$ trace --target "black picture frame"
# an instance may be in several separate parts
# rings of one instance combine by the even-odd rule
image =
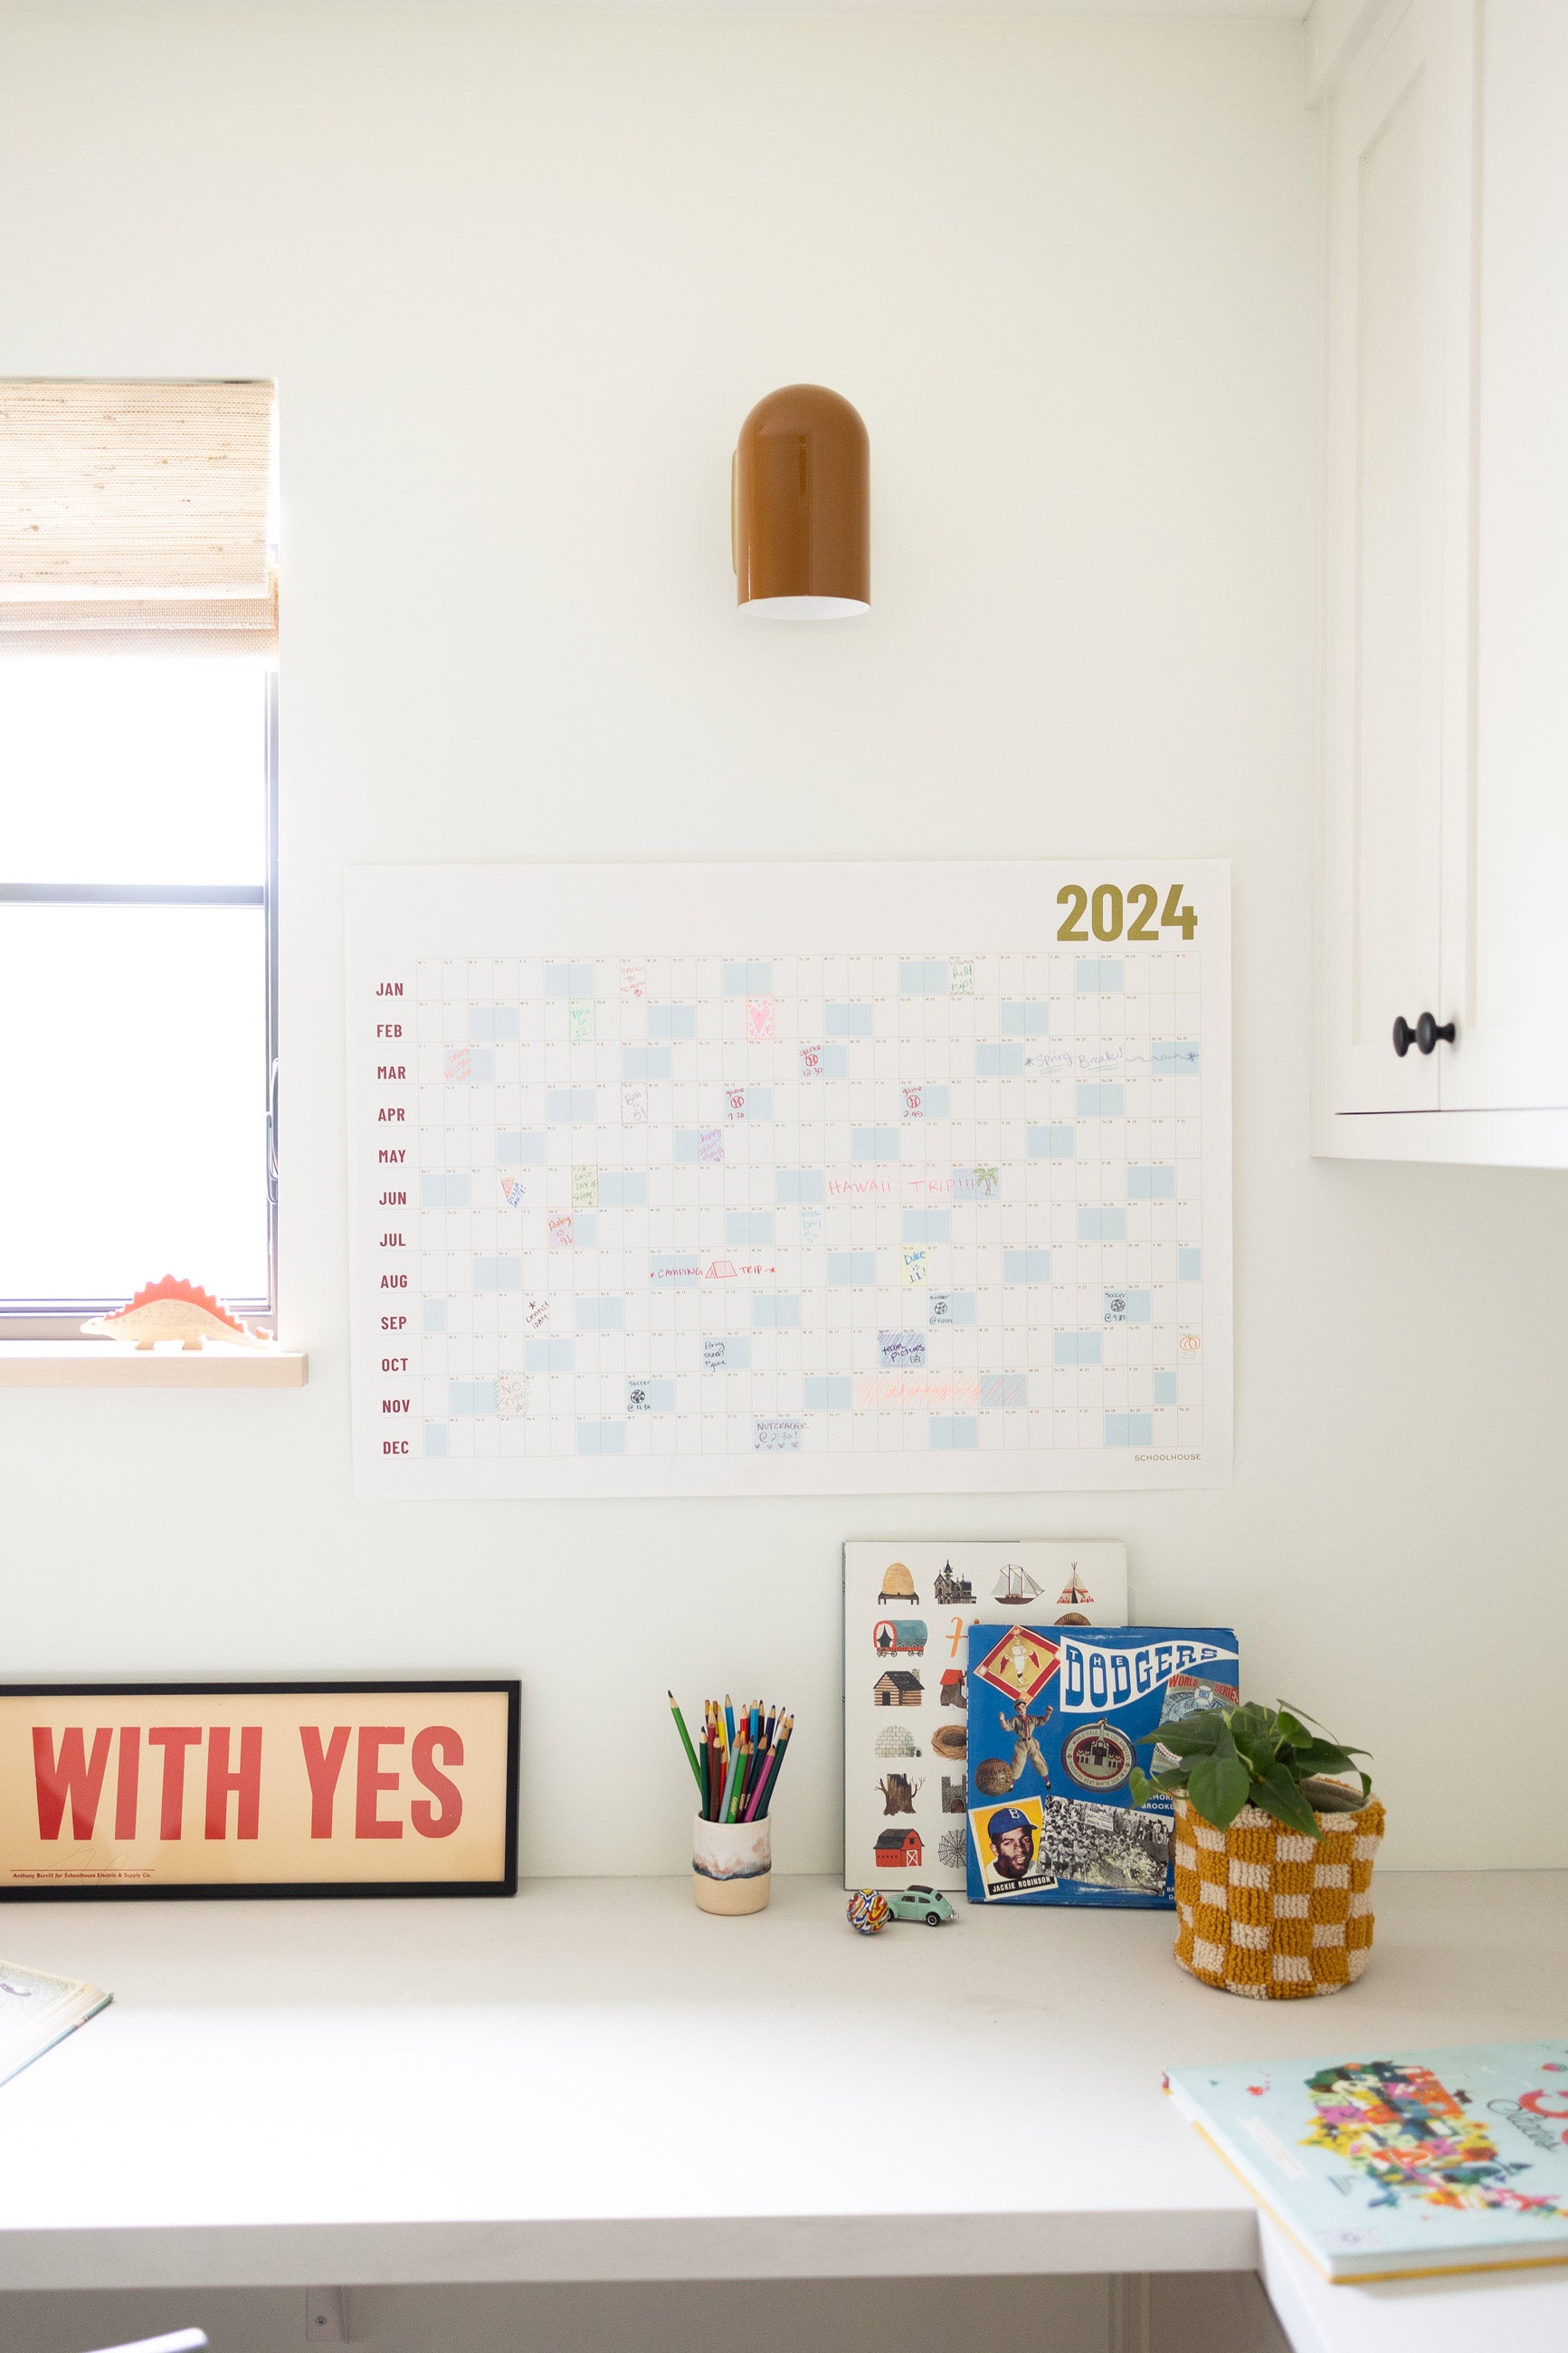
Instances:
[[[474,1897],[512,1897],[518,1891],[521,1681],[513,1678],[331,1679],[243,1681],[2,1683],[0,1699],[63,1698],[242,1697],[247,1695],[505,1694],[507,1700],[504,1873],[497,1880],[460,1881],[251,1882],[179,1885],[0,1886],[0,1904]]]

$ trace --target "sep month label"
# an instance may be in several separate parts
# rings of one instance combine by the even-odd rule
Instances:
[[[517,1683],[460,1683],[0,1688],[0,1900],[174,1894],[515,1893]]]

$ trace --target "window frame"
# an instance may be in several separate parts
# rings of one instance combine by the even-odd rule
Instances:
[[[279,730],[278,670],[269,663],[263,673],[264,866],[262,881],[254,885],[0,883],[0,906],[17,903],[47,905],[258,906],[263,911],[265,1032],[262,1078],[265,1109],[263,1154],[266,1192],[268,1298],[229,1303],[253,1327],[277,1336],[279,1204],[278,1157],[279,1091],[278,821]],[[0,1297],[0,1342],[79,1339],[83,1321],[124,1305],[123,1299],[21,1301]]]

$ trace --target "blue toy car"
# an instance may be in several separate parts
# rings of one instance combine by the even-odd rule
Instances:
[[[883,1890],[893,1921],[917,1921],[931,1926],[942,1925],[955,1918],[953,1907],[945,1896],[929,1887],[916,1884],[902,1890]]]

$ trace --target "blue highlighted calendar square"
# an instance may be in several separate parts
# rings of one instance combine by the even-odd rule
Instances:
[[[1103,1362],[1103,1338],[1100,1331],[1058,1331],[1053,1337],[1053,1360],[1058,1367],[1098,1366]]]
[[[695,1039],[697,1032],[697,1013],[695,1006],[680,1004],[650,1005],[647,1012],[647,1035],[650,1043]]]
[[[617,1456],[626,1452],[626,1426],[623,1420],[580,1420],[577,1425],[577,1451],[580,1455]]]
[[[851,1158],[858,1161],[896,1161],[900,1156],[899,1129],[895,1126],[881,1127],[858,1127],[851,1130]]]
[[[1126,1214],[1122,1207],[1082,1207],[1077,1211],[1078,1238],[1082,1243],[1125,1240]]]
[[[978,1450],[979,1426],[975,1417],[957,1416],[931,1416],[929,1422],[929,1441],[932,1451],[952,1452]]]
[[[1173,1165],[1133,1165],[1130,1164],[1127,1170],[1127,1188],[1129,1199],[1174,1199],[1176,1173]]]
[[[800,1297],[787,1294],[753,1293],[752,1301],[752,1320],[753,1331],[798,1328],[801,1319]]]
[[[826,1005],[824,1010],[824,1034],[828,1039],[868,1039],[873,1035],[874,1008],[868,1003],[844,1002]]]

